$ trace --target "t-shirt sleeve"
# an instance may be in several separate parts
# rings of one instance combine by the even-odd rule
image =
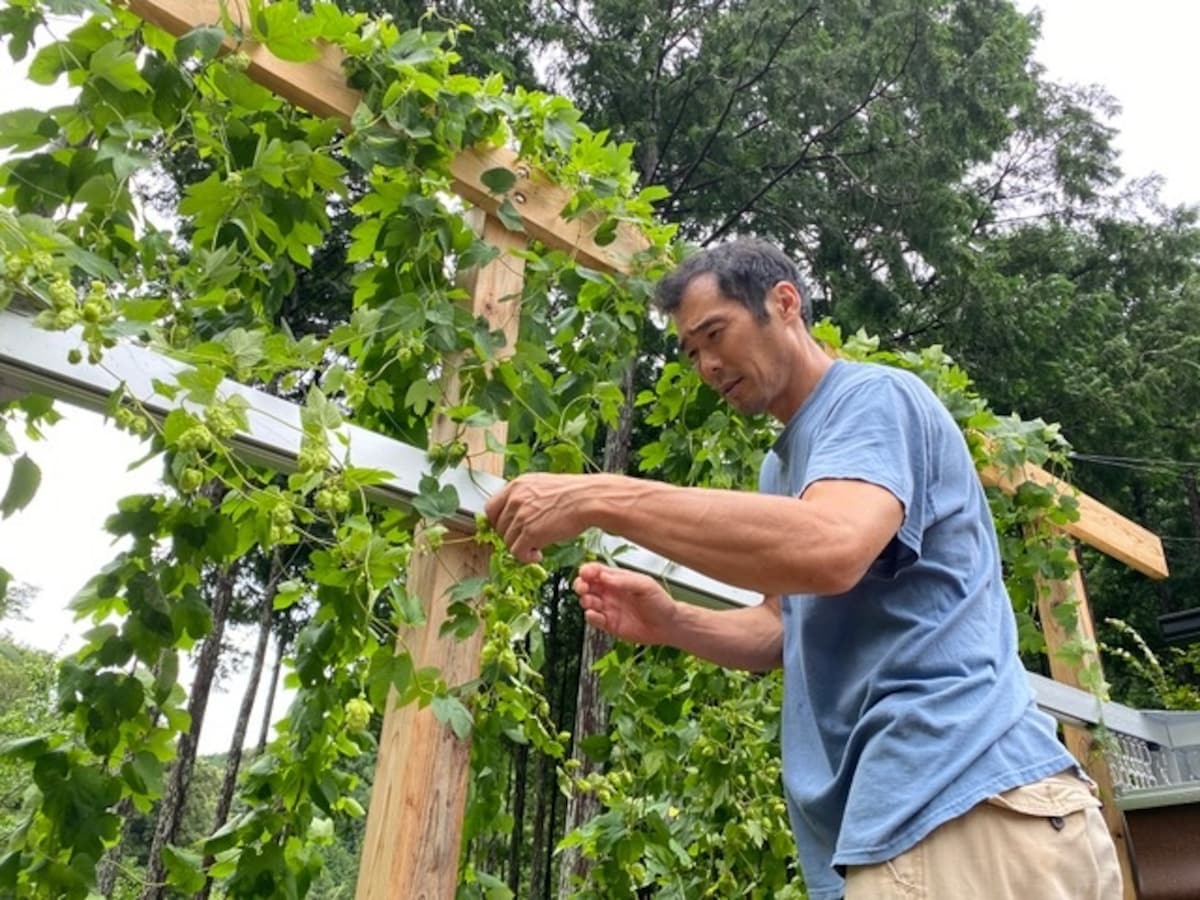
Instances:
[[[892,493],[903,506],[903,520],[896,538],[907,553],[900,555],[910,559],[920,557],[923,535],[928,523],[928,482],[931,476],[929,445],[929,413],[914,385],[905,384],[898,377],[875,379],[849,387],[832,406],[826,419],[813,435],[800,495],[813,483],[824,480],[856,480],[876,485]]]

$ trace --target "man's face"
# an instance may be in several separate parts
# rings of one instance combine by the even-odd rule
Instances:
[[[696,278],[688,286],[674,315],[682,353],[696,368],[704,381],[715,390],[733,407],[744,414],[774,413],[787,377],[787,358],[785,353],[783,328],[768,296],[767,310],[770,316],[766,322],[759,322],[749,310],[737,301],[724,297],[719,290],[716,277],[710,273]]]

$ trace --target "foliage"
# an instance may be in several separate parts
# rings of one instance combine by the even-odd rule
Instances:
[[[1186,648],[1168,647],[1165,660],[1153,651],[1139,633],[1126,622],[1109,618],[1107,624],[1134,646],[1132,651],[1126,647],[1106,644],[1105,650],[1109,657],[1119,660],[1131,669],[1141,682],[1142,699],[1138,705],[1169,710],[1200,710],[1200,692],[1195,683],[1200,673],[1200,644],[1193,643]]]
[[[52,654],[29,648],[0,636],[0,733],[8,740],[20,740],[54,728],[53,693],[56,661]],[[30,786],[24,766],[0,756],[0,835],[9,835],[18,823],[20,807]]]
[[[235,818],[218,832],[165,851],[170,887],[195,892],[208,871],[228,897],[302,897],[317,885],[335,833],[359,828],[364,759],[374,751],[373,716],[393,702],[427,705],[462,738],[475,730],[467,841],[505,833],[504,776],[512,744],[562,758],[565,742],[545,703],[538,601],[547,572],[516,564],[496,547],[489,574],[451,589],[449,630],[462,637],[484,628],[483,670],[477,683],[453,686],[418,662],[401,636],[428,616],[405,582],[410,560],[464,537],[441,522],[458,509],[457,494],[436,477],[469,454],[468,430],[508,421],[507,472],[594,470],[598,445],[620,416],[622,375],[640,348],[666,353],[645,312],[654,277],[683,250],[652,212],[666,191],[641,184],[634,147],[590,130],[570,102],[459,69],[458,31],[409,30],[322,4],[255,4],[249,22],[222,21],[174,39],[118,7],[19,0],[0,14],[11,52],[21,57],[47,10],[85,7],[95,15],[33,55],[30,77],[45,84],[63,77],[80,89],[76,104],[45,112],[25,110],[0,118],[0,143],[18,154],[0,168],[0,302],[31,307],[38,325],[78,336],[72,362],[100,364],[118,340],[137,340],[186,364],[175,381],[155,388],[177,407],[160,421],[124,390],[112,396],[109,418],[146,441],[148,457],[164,466],[165,490],[122,500],[107,528],[132,542],[74,600],[75,611],[96,626],[59,670],[57,708],[68,729],[29,737],[6,751],[31,772],[36,789],[0,863],[0,888],[18,895],[87,896],[99,856],[118,839],[120,803],[151,810],[187,718],[177,659],[212,627],[199,585],[253,550],[309,545],[305,571],[280,587],[275,605],[313,610],[297,637],[288,678],[298,695],[273,744],[244,773]],[[600,666],[614,708],[612,733],[588,749],[609,766],[602,775],[573,780],[568,759],[559,773],[563,789],[595,791],[607,811],[569,839],[599,859],[585,893],[800,895],[778,794],[777,679],[724,674],[667,652],[619,649]],[[909,20],[898,7],[881,18],[890,29],[871,33],[849,11],[807,36],[839,77],[796,84],[843,91],[802,158],[835,193],[849,186],[832,143],[836,135],[869,156],[875,143],[908,145],[897,136],[917,80],[895,101],[873,87],[881,67],[908,76],[907,53],[927,54],[938,89],[919,109],[930,142],[881,161],[879,178],[913,177],[920,203],[880,205],[852,179],[860,203],[845,218],[791,196],[784,205],[829,214],[816,241],[828,282],[908,250],[892,231],[859,247],[831,248],[832,234],[873,233],[879,207],[913,231],[935,206],[961,200],[946,186],[1009,134],[1007,105],[1028,90],[1016,71],[1030,35],[1007,6],[990,4],[977,22]],[[573,193],[564,216],[596,216],[601,243],[632,223],[651,243],[627,275],[596,272],[534,243],[526,251],[521,330],[510,358],[498,331],[468,311],[458,274],[496,259],[451,198],[449,164],[463,148],[507,143]],[[654,386],[640,393],[641,471],[656,478],[725,487],[749,487],[771,431],[723,410],[688,367],[651,356]],[[844,341],[830,325],[820,335],[847,355],[912,368],[928,380],[960,421],[979,462],[1045,463],[1063,449],[1052,428],[994,416],[941,351],[882,351],[861,333]],[[224,37],[253,37],[282,59],[311,60],[318,38],[340,47],[362,99],[349,132],[289,107],[247,76],[244,52],[218,53]],[[284,476],[243,463],[231,447],[247,424],[245,404],[223,378],[302,397],[297,468]],[[333,228],[328,198],[345,198],[354,221],[345,250],[354,295],[349,318],[306,316],[303,330],[287,328],[287,298]],[[353,423],[426,448],[430,466],[411,510],[381,508],[370,495],[388,473],[353,466],[343,424]],[[144,220],[134,199],[139,173],[182,151],[196,154],[183,179],[177,232]],[[1028,625],[1028,579],[1067,571],[1065,549],[1026,533],[1005,543],[1006,565]],[[1045,527],[1071,514],[1068,502],[1031,489],[993,502],[1001,528]],[[764,155],[788,123],[760,122],[747,111],[740,124],[759,134],[737,170],[769,172],[781,163]],[[514,173],[499,168],[483,174],[507,228],[521,230]],[[501,878],[464,853],[460,887],[465,896],[505,897]],[[681,59],[686,109],[721,89],[698,60]],[[747,55],[760,30],[714,17],[715,39]],[[956,116],[979,117],[987,127],[951,160],[937,148],[962,125]],[[978,60],[965,74],[940,59],[968,25]],[[1014,78],[985,110],[950,102],[979,92],[995,71]],[[551,564],[571,569],[588,553],[586,542],[562,548]],[[708,195],[693,184],[691,212],[722,232],[718,211],[697,208]],[[863,92],[885,105],[867,127],[854,115]],[[772,84],[776,94],[809,62],[797,54]],[[25,399],[15,409],[35,423],[49,413],[44,401]],[[986,37],[993,17],[1008,27],[1013,46]],[[679,20],[702,34],[710,23],[691,14]],[[672,204],[684,203],[683,171]]]
[[[0,869],[8,889],[82,896],[102,850],[117,838],[116,804],[125,797],[145,811],[159,794],[174,739],[187,725],[176,654],[207,634],[210,618],[198,588],[209,569],[226,569],[251,549],[315,542],[308,570],[279,593],[282,607],[310,596],[317,609],[297,640],[290,681],[300,691],[272,751],[249,768],[241,788],[244,813],[208,840],[166,851],[170,882],[183,890],[197,884],[202,853],[230,896],[303,895],[318,871],[331,820],[362,815],[348,764],[373,744],[362,717],[394,691],[399,701],[427,704],[465,736],[471,713],[434,671],[417,669],[405,647],[391,648],[394,627],[423,620],[424,613],[404,589],[404,570],[414,546],[412,513],[374,509],[364,492],[386,474],[352,467],[332,435],[346,418],[424,445],[434,416],[448,416],[461,429],[508,416],[514,387],[528,377],[546,385],[548,393],[521,398],[534,426],[515,460],[557,458],[559,467],[582,467],[595,427],[584,416],[595,396],[612,407],[611,393],[584,379],[550,397],[538,355],[496,367],[497,337],[463,310],[451,270],[486,263],[494,254],[444,201],[448,162],[461,147],[513,137],[527,157],[569,182],[592,176],[572,211],[605,210],[613,221],[647,216],[650,194],[633,192],[626,153],[593,136],[559,102],[451,72],[453,34],[404,32],[320,7],[307,16],[286,2],[263,10],[251,30],[283,58],[306,59],[317,36],[338,43],[350,58],[350,79],[365,92],[353,132],[337,148],[363,169],[372,190],[357,204],[349,260],[357,265],[353,317],[329,332],[296,338],[270,327],[291,284],[329,227],[323,197],[342,191],[345,172],[330,149],[335,127],[287,108],[244,75],[244,55],[216,59],[221,28],[201,28],[177,42],[120,10],[105,10],[35,55],[30,77],[48,82],[65,73],[83,89],[75,107],[7,117],[4,138],[22,153],[5,166],[4,292],[39,310],[36,324],[57,330],[81,325],[81,348],[71,360],[98,363],[119,338],[136,338],[189,363],[175,383],[156,386],[167,399],[189,403],[155,422],[134,398],[118,392],[108,410],[116,424],[144,437],[166,468],[167,492],[124,499],[108,527],[134,543],[75,599],[76,612],[97,622],[82,650],[61,667],[58,708],[73,722],[74,734],[45,736],[11,749],[15,757],[33,765],[40,793]],[[259,384],[307,383],[299,468],[283,483],[236,460],[228,443],[246,424],[244,403],[219,387],[222,376]],[[616,354],[646,290],[629,298],[614,278],[580,271],[565,255],[544,254],[533,262],[531,309],[561,284],[570,296],[590,295],[595,316],[579,345],[562,350],[573,359]],[[131,191],[135,171],[186,144],[206,163],[182,193],[180,237],[139,222]],[[457,508],[457,499],[432,477],[414,506],[427,520],[421,546],[435,551],[445,531],[434,523]],[[462,356],[462,386],[451,406],[429,374],[451,353]],[[458,437],[429,447],[433,473],[462,457]],[[472,585],[457,589],[458,629],[476,628]],[[21,6],[20,23],[39,20],[41,7]],[[391,622],[376,620],[381,600]]]

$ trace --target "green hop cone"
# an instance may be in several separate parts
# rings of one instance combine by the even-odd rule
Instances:
[[[194,468],[187,468],[181,474],[179,480],[179,487],[182,492],[186,494],[191,494],[196,492],[202,485],[204,481],[203,473],[199,470]]]
[[[346,727],[350,733],[360,733],[368,727],[373,711],[372,705],[364,698],[358,697],[347,701],[344,710]]]

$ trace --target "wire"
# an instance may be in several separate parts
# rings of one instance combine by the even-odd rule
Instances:
[[[1158,473],[1200,472],[1200,462],[1158,458],[1130,457],[1111,455],[1082,453],[1073,451],[1068,454],[1071,460],[1084,463]]]

